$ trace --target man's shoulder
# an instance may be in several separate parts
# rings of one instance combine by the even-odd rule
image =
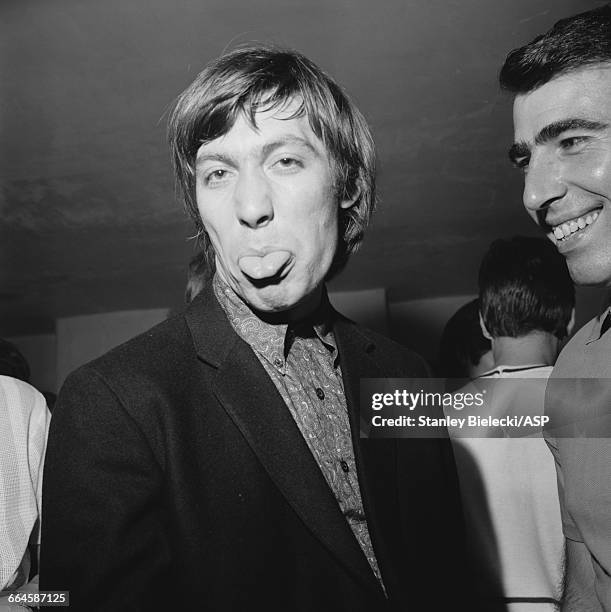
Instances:
[[[8,376],[0,375],[0,388],[5,394],[10,395],[18,394],[22,401],[25,400],[33,402],[41,397],[44,403],[44,398],[40,392],[27,382]]]
[[[588,321],[572,336],[563,349],[564,352],[568,347],[573,348],[577,346],[581,346],[586,343],[600,324],[602,315],[600,315],[592,318]]]
[[[98,379],[104,381],[110,386],[122,386],[135,387],[146,384],[153,380],[158,383],[166,379],[171,380],[182,375],[189,360],[195,360],[195,353],[190,334],[183,315],[179,314],[171,317],[140,334],[115,347],[99,357],[79,367],[68,377],[70,381]]]
[[[594,317],[579,329],[563,348],[558,357],[552,374],[552,378],[590,377],[591,376],[608,377],[610,372],[608,359],[599,359],[606,356],[611,348],[611,332],[607,332],[601,335],[601,326],[606,312],[602,315]],[[585,359],[587,353],[589,358]],[[593,360],[596,356],[600,358]]]
[[[16,408],[19,407],[19,412],[26,420],[35,419],[45,419],[47,411],[46,402],[43,395],[35,388],[31,385],[19,379],[7,376],[0,375],[0,408],[11,411],[16,415]]]

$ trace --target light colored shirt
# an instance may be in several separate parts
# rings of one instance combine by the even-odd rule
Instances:
[[[250,345],[283,399],[334,495],[340,508],[378,580],[382,581],[369,533],[360,491],[337,347],[332,331],[330,318],[332,311],[326,299],[314,318],[296,325],[270,324],[257,317],[229,286],[216,275],[213,281],[215,295],[234,329],[242,339]]]
[[[453,442],[465,515],[469,549],[477,566],[483,597],[503,601],[509,612],[540,612],[557,610],[562,593],[564,565],[564,542],[553,458],[542,437],[470,438],[453,438]],[[485,415],[499,417],[518,414],[542,415],[544,411],[545,390],[552,366],[499,366],[476,380],[491,379],[515,380],[515,385],[503,383],[494,387],[494,405],[487,405]],[[529,379],[528,384],[520,383],[521,379]],[[460,391],[468,390],[477,380]]]
[[[39,544],[39,535],[42,481],[42,469],[50,416],[44,397],[33,387],[19,380],[0,375],[0,592],[22,588],[28,580],[29,566],[28,544],[31,540]]]

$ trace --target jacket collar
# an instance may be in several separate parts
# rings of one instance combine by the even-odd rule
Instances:
[[[239,338],[233,329],[214,294],[211,281],[194,299],[186,309],[184,316],[191,333],[195,350],[199,358],[215,368],[219,368],[233,349]]]

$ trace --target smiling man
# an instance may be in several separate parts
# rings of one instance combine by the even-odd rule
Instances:
[[[449,610],[457,601],[462,566],[462,523],[453,457],[447,440],[358,440],[359,380],[363,377],[425,377],[427,368],[417,355],[343,318],[328,303],[324,281],[340,270],[361,241],[375,202],[374,149],[369,129],[362,116],[337,85],[308,59],[295,52],[258,47],[236,50],[209,65],[179,99],[170,119],[169,138],[180,192],[196,226],[212,278],[184,312],[72,374],[61,393],[52,424],[45,473],[41,583],[44,589],[69,589],[72,609],[104,610],[199,609],[215,610],[374,611],[388,609]],[[438,589],[440,560],[451,570],[443,574],[444,588]]]
[[[502,86],[516,93],[514,108],[515,141],[509,156],[524,172],[524,203],[527,210],[565,257],[573,280],[584,285],[611,286],[611,6],[608,5],[558,22],[550,31],[509,54],[500,76]],[[601,314],[579,331],[562,352],[556,364],[547,392],[546,411],[551,418],[547,441],[556,459],[563,526],[567,544],[567,582],[563,610],[582,612],[597,610],[611,611],[611,440],[604,426],[611,412],[611,340],[609,307],[606,303]],[[581,437],[561,437],[553,432],[554,418],[579,415]],[[561,383],[573,378],[574,384]]]

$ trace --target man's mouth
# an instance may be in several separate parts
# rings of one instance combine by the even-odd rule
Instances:
[[[594,223],[598,217],[600,208],[589,212],[585,215],[568,220],[556,226],[551,226],[552,233],[557,243],[561,243],[571,236],[581,233],[585,229]]]
[[[238,264],[242,273],[255,282],[267,282],[280,276],[292,259],[291,253],[286,250],[274,250],[266,253],[242,255],[238,260]]]

